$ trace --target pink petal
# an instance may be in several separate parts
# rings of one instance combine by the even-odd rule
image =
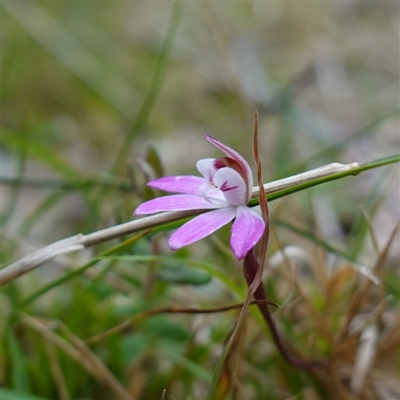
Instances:
[[[262,236],[265,228],[265,224],[262,217],[248,207],[241,206],[237,208],[236,218],[233,224],[230,242],[233,251],[237,259],[239,260],[243,259],[250,249],[252,249]]]
[[[251,169],[249,165],[245,159],[238,153],[234,150],[209,135],[205,135],[206,139],[212,143],[221,150],[229,157],[236,161],[240,166],[245,176],[246,180],[246,195],[247,201],[251,200],[251,194],[253,183],[253,178]]]
[[[149,181],[147,185],[153,188],[159,189],[168,192],[188,194],[200,196],[200,187],[204,184],[204,179],[199,177],[193,176],[170,176],[168,177],[163,177],[155,180]]]
[[[135,211],[133,215],[151,214],[166,211],[172,211],[204,209],[213,209],[222,207],[219,203],[208,201],[202,197],[197,197],[199,196],[180,194],[182,195],[174,195],[166,196],[154,199],[146,202],[138,206]]]
[[[198,216],[186,223],[175,232],[169,239],[169,245],[171,250],[175,250],[199,240],[211,234],[229,222],[235,217],[236,209],[233,207],[226,207],[203,214]]]
[[[215,174],[213,179],[214,183],[222,192],[229,205],[237,206],[242,205],[246,205],[247,201],[246,194],[246,185],[243,179],[238,172],[231,168],[226,167],[218,170]]]

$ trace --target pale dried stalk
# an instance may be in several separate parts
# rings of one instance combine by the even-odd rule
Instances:
[[[353,372],[350,382],[350,387],[354,393],[359,394],[363,388],[368,374],[372,368],[376,356],[379,333],[377,327],[373,325],[365,328],[361,334],[360,341],[356,354]]]
[[[187,217],[194,216],[210,210],[190,210],[188,211],[167,212],[149,216],[101,230],[85,235],[79,234],[63,239],[31,253],[23,257],[15,262],[0,270],[0,286],[10,282],[56,256],[78,250],[119,237],[136,232],[151,228],[156,227],[169,222],[173,222]],[[263,186],[266,193],[272,193],[314,180],[350,170],[358,167],[358,163],[345,164],[333,163],[309,171],[286,178],[265,184]],[[252,194],[252,198],[257,198],[259,195],[259,186],[253,188]]]
[[[100,360],[76,337],[63,327],[65,333],[69,333],[69,337],[74,343],[75,347],[58,335],[54,333],[51,329],[37,319],[25,314],[21,319],[21,322],[40,333],[45,339],[61,348],[64,351],[90,374],[117,396],[118,399],[123,400],[134,400],[133,396],[127,392]]]

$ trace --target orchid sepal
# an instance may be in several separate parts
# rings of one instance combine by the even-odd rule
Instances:
[[[185,194],[189,194],[193,195],[200,196],[200,189],[203,183],[203,179],[200,177],[188,175],[181,176],[169,176],[156,179],[148,182],[147,185],[153,188],[168,192]]]

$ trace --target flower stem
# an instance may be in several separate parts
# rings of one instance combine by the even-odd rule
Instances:
[[[257,305],[268,326],[272,336],[272,338],[282,357],[293,367],[303,369],[312,369],[325,366],[325,365],[322,361],[314,360],[303,360],[296,357],[289,353],[289,352],[285,345],[284,340],[279,332],[274,320],[269,310],[267,302],[259,302]],[[251,249],[244,258],[243,269],[246,280],[249,286],[252,283],[258,268],[258,262],[253,249]],[[264,287],[261,282],[254,293],[254,298],[257,300],[267,300],[266,292]]]

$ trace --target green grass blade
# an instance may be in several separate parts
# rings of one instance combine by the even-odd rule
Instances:
[[[7,335],[8,346],[9,346],[12,363],[12,387],[20,391],[24,391],[28,392],[30,389],[30,385],[28,375],[28,373],[25,362],[26,359],[21,348],[19,343],[12,332],[9,328]],[[0,396],[1,400],[4,398]]]
[[[211,374],[204,368],[200,366],[195,362],[178,354],[168,345],[163,345],[163,352],[165,352],[169,359],[174,361],[179,364],[182,369],[190,373],[194,377],[204,382],[209,383],[211,380]]]
[[[4,208],[4,212],[1,213],[0,221],[0,225],[6,224],[12,217],[17,206],[17,201],[19,196],[20,190],[21,185],[16,185],[12,190],[8,201],[8,205]],[[17,166],[17,178],[21,179],[24,177],[28,146],[28,141],[24,139],[21,147],[21,151],[18,153]],[[26,134],[24,131],[24,138],[27,139]]]
[[[84,189],[91,189],[97,186],[103,186],[109,188],[113,188],[125,192],[132,192],[132,187],[127,181],[116,176],[108,175],[110,176],[100,176],[91,178],[87,178],[68,180],[60,180],[37,178],[4,176],[0,176],[0,184],[10,186],[24,186],[47,189],[57,189],[65,191],[76,191]]]
[[[110,260],[134,262],[145,262],[147,263],[156,261],[159,262],[163,262],[167,261],[171,263],[183,263],[194,268],[196,268],[209,274],[223,283],[232,293],[236,293],[238,299],[242,299],[245,292],[242,287],[238,285],[231,279],[212,265],[205,262],[186,259],[183,261],[173,257],[158,256],[152,255],[122,255],[118,256],[108,256],[103,258]]]
[[[0,399],[3,400],[50,400],[50,399],[38,396],[22,391],[10,389],[0,388]]]
[[[349,235],[349,254],[355,259],[363,247],[367,235],[369,231],[368,222],[363,212],[360,210],[355,216]],[[364,209],[369,215],[372,218],[383,200],[384,196],[383,197],[384,188],[387,184],[387,182],[391,175],[389,169],[385,169],[376,181],[363,205]]]
[[[32,2],[25,3],[11,2],[3,2],[2,5],[39,44],[44,48],[59,62],[101,96],[118,111],[130,119],[132,114],[132,109],[135,104],[133,93],[134,91],[129,82],[117,75],[116,71],[105,64],[101,58],[95,56],[90,49],[83,44],[74,33],[63,27],[40,3]]]
[[[41,202],[35,209],[24,221],[21,225],[19,229],[19,234],[23,237],[27,236],[31,230],[31,229],[35,227],[37,222],[48,212],[60,201],[64,198],[65,194],[64,192],[57,190],[52,192],[41,201]]]
[[[10,131],[2,126],[2,134],[0,137],[0,143],[3,145],[19,152],[27,152],[27,157],[31,157],[44,164],[54,171],[71,178],[71,176],[78,178],[81,173],[72,166],[54,151],[50,151],[49,148],[29,139],[26,136]]]
[[[361,172],[387,165],[400,162],[400,153],[394,155],[375,160],[362,164],[355,168],[350,169],[350,170],[334,174],[324,177],[315,179],[311,181],[294,186],[290,188],[275,192],[268,195],[267,196],[268,201],[272,201],[303,190],[326,183],[332,181],[336,180],[353,175],[357,175]],[[258,198],[249,201],[249,206],[253,206],[258,205]]]
[[[157,98],[162,86],[165,77],[166,69],[168,64],[167,62],[178,27],[183,5],[183,2],[179,1],[175,1],[174,7],[172,15],[165,39],[163,43],[149,90],[139,110],[129,134],[127,135],[115,161],[114,170],[118,168],[122,162],[124,162],[130,150],[130,145],[135,137],[143,128],[147,122],[152,108]]]
[[[317,162],[315,161],[337,158],[342,150],[347,146],[354,141],[365,137],[375,132],[382,124],[391,119],[399,117],[399,109],[398,107],[382,115],[355,132],[349,135],[346,139],[327,147],[316,153],[305,160],[285,170],[281,170],[276,178],[292,175],[306,169],[311,164]]]

